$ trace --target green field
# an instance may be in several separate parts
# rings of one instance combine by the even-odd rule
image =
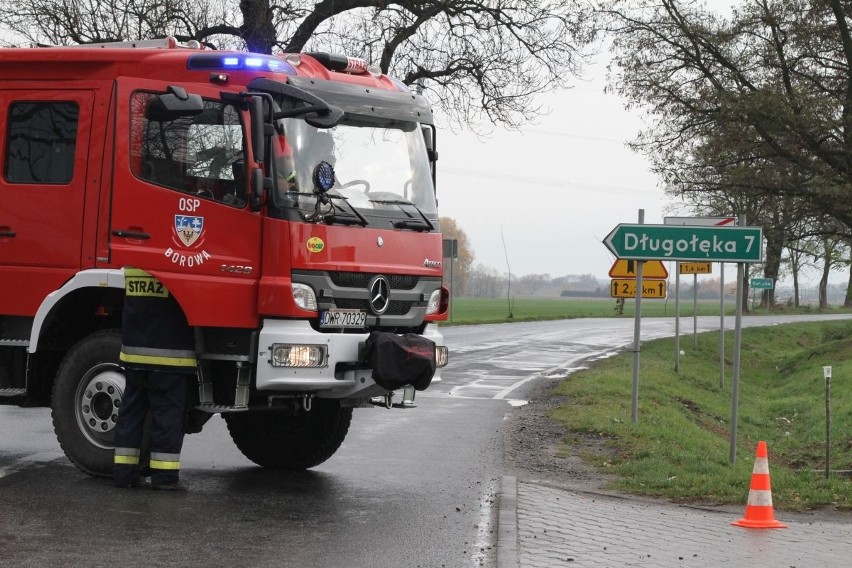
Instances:
[[[616,299],[548,298],[524,297],[513,299],[510,318],[510,305],[506,298],[501,299],[487,298],[461,298],[452,299],[451,318],[446,325],[490,323],[500,323],[510,321],[529,321],[589,317],[634,317],[635,313],[634,300],[625,300],[623,315],[616,316]],[[642,314],[649,317],[666,316],[675,317],[675,303],[674,299],[656,300],[645,299],[641,304]],[[697,307],[697,315],[719,315],[719,300],[714,301],[699,301]],[[680,312],[682,317],[693,316],[693,300],[680,299]],[[736,305],[729,301],[726,305],[726,313],[733,314]],[[813,313],[809,308],[800,308],[801,313]],[[833,309],[829,312],[839,312],[845,310]],[[791,313],[789,309],[783,313]]]
[[[631,422],[632,354],[627,353],[595,363],[592,368],[568,376],[553,393],[567,401],[551,415],[569,432],[562,451],[570,453],[589,444],[607,449],[604,454],[589,452],[583,458],[616,477],[615,489],[687,502],[745,505],[758,440],[767,441],[775,508],[799,511],[829,506],[852,511],[852,322],[826,322],[743,329],[736,462],[730,465],[731,383],[732,333],[727,332],[725,385],[720,386],[718,332],[699,334],[696,350],[689,341],[678,373],[674,373],[672,338],[643,344],[640,361],[639,422]],[[506,299],[455,298],[452,324],[489,323],[584,317],[614,317],[615,299],[519,298],[514,304],[510,320]],[[825,478],[825,387],[822,366],[832,365],[830,478]],[[641,304],[644,316],[674,316],[674,301],[647,300]],[[699,302],[699,315],[719,315],[719,302]],[[692,316],[692,302],[681,301],[681,316]],[[633,300],[626,301],[623,318],[633,318]],[[732,314],[735,307],[729,303],[725,312]]]
[[[729,464],[732,387],[730,368],[723,387],[719,383],[718,332],[700,334],[697,351],[691,349],[681,359],[681,373],[674,373],[672,338],[645,343],[641,351],[638,423],[631,422],[632,354],[627,353],[596,363],[592,368],[570,375],[555,391],[567,401],[551,415],[570,432],[563,449],[566,453],[592,438],[609,449],[604,455],[588,453],[584,458],[618,477],[613,489],[695,503],[745,504],[758,440],[767,441],[774,503],[777,509],[800,510],[829,506],[852,510],[852,409],[852,322],[799,324],[745,329],[743,335],[736,464]],[[830,476],[825,478],[825,386],[822,365],[832,365]],[[733,354],[732,333],[728,333],[727,355]]]

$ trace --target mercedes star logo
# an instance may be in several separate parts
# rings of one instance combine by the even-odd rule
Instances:
[[[375,277],[371,282],[369,287],[370,293],[369,305],[374,314],[379,315],[383,314],[388,308],[390,300],[390,284],[386,277],[380,275]]]

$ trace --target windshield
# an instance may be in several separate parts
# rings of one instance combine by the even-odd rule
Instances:
[[[297,118],[289,118],[279,121],[274,149],[275,202],[280,205],[312,210],[316,203],[313,193],[315,184],[314,175],[318,164],[325,162],[333,167],[334,180],[329,196],[342,198],[366,217],[377,216],[396,218],[409,218],[420,214],[407,211],[413,205],[429,218],[437,219],[436,200],[424,140],[418,124],[411,122],[367,120],[358,121],[357,117],[348,116],[340,125],[328,130],[318,129]]]

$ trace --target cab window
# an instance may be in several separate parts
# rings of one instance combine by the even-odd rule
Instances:
[[[73,176],[79,113],[79,106],[74,102],[52,102],[22,102],[10,104],[8,122],[8,142],[5,169],[6,180],[14,183],[68,184]]]
[[[238,110],[232,105],[211,101],[204,101],[204,110],[199,114],[171,119],[150,118],[146,110],[157,95],[153,93],[133,93],[131,104],[131,168],[135,176],[148,182],[222,202],[237,207],[243,207],[246,202],[245,156],[243,131]]]

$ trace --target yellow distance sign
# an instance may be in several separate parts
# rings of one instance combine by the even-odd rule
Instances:
[[[712,262],[683,262],[679,264],[679,274],[708,274],[712,273]]]
[[[632,279],[613,279],[611,282],[611,297],[618,298],[636,298],[636,280]],[[653,280],[647,281],[643,280],[642,285],[642,298],[657,299],[662,299],[666,297],[667,288],[666,287],[667,282],[663,280]]]
[[[644,262],[643,267],[643,279],[668,279],[668,272],[662,261],[658,260],[645,261],[641,261],[617,259],[614,263],[609,272],[609,276],[614,279],[629,278],[637,278],[638,262]]]

